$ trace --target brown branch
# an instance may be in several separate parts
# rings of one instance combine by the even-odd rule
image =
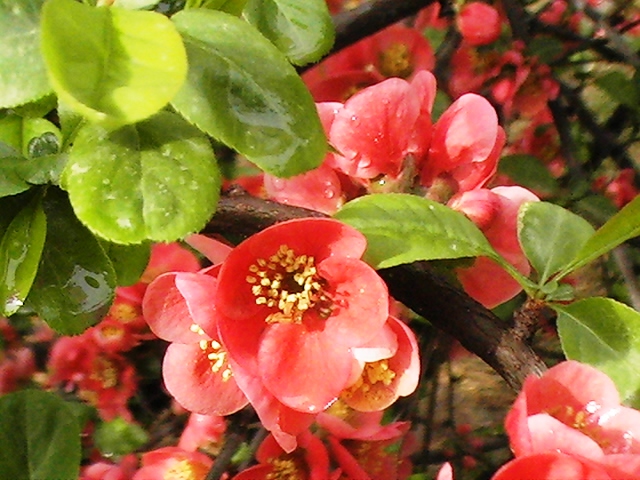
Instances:
[[[336,31],[336,37],[334,45],[330,53],[334,53],[390,25],[415,14],[420,10],[436,2],[436,0],[371,0],[352,10],[342,12],[334,16],[334,23]]]
[[[436,327],[456,338],[463,346],[480,357],[500,374],[512,388],[519,390],[525,378],[531,374],[541,374],[547,367],[522,338],[515,334],[511,327],[433,270],[425,261],[380,270],[379,273],[386,283],[392,296],[428,320]],[[247,236],[253,234],[275,223],[295,218],[316,217],[325,216],[320,213],[301,208],[282,205],[275,202],[259,199],[237,191],[222,196],[218,210],[202,233]]]

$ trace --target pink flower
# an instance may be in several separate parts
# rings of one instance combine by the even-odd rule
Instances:
[[[242,373],[256,379],[282,404],[300,412],[317,414],[337,398],[350,379],[354,358],[352,348],[362,345],[374,338],[386,322],[389,307],[386,286],[374,270],[359,259],[365,248],[365,239],[359,232],[335,220],[310,218],[277,224],[247,239],[232,251],[220,270],[215,298],[216,308],[220,315],[218,327],[222,341],[242,372],[234,372],[238,378]]]
[[[526,189],[516,186],[496,187],[490,190],[478,189],[466,192],[451,199],[449,206],[454,209],[466,214],[482,231],[496,251],[508,261],[521,273],[526,276],[530,273],[531,267],[522,250],[517,237],[517,213],[523,202],[538,201],[538,197]],[[523,289],[505,270],[492,260],[479,256],[471,267],[457,269],[458,278],[468,294],[488,308],[492,308],[512,298]]]
[[[410,83],[402,79],[392,78],[362,90],[348,100],[337,112],[330,128],[328,136],[331,143],[338,152],[329,159],[329,164],[350,176],[362,179],[371,179],[380,175],[386,175],[395,178],[403,171],[407,157],[412,156],[414,163],[419,163],[427,152],[430,140],[431,110],[435,96],[436,85],[435,79],[431,73],[424,71],[418,73]]]
[[[367,440],[376,441],[387,440],[400,437],[409,429],[409,422],[394,422],[383,425],[382,422],[384,411],[382,410],[367,412],[358,411],[350,407],[343,401],[339,399],[326,410],[317,415],[316,423],[330,434],[339,439]]]
[[[509,435],[512,449],[517,459],[548,453],[564,455],[560,457],[545,457],[546,463],[566,465],[574,469],[583,468],[607,472],[613,478],[639,478],[640,471],[640,412],[620,405],[620,400],[616,387],[609,377],[592,367],[575,361],[565,361],[550,369],[540,378],[529,377],[506,418],[505,425]],[[565,457],[575,458],[573,462]],[[596,478],[609,478],[607,475]],[[527,463],[521,459],[521,465]],[[580,478],[567,476],[562,478]]]
[[[338,52],[304,73],[303,78],[317,102],[335,101],[344,102],[361,89],[393,77],[411,80],[419,71],[432,70],[435,64],[434,52],[428,41],[418,30],[397,24],[393,25]]]
[[[99,461],[86,466],[81,469],[79,480],[131,480],[137,469],[138,460],[134,454],[125,455],[117,464],[104,461]]]
[[[220,341],[217,331],[218,318],[213,298],[217,285],[213,269],[206,269],[197,273],[166,273],[158,277],[149,285],[143,301],[143,311],[150,328],[158,337],[171,342],[165,354],[162,371],[166,389],[186,410],[207,415],[224,415],[232,413],[246,405],[247,399],[234,380],[226,350]]]
[[[404,442],[410,425],[407,421],[397,427],[397,434],[383,439],[339,439],[330,434],[327,438],[332,456],[340,467],[347,478],[352,479],[387,480],[399,480],[406,479],[411,473],[411,463],[408,457],[411,453],[411,442]]]
[[[429,188],[439,179],[453,182],[452,188],[453,193],[470,190],[483,186],[495,172],[500,153],[505,141],[504,131],[498,124],[498,118],[495,110],[485,98],[474,94],[465,94],[448,107],[432,128],[432,136],[427,160],[423,164],[421,172],[421,183]]]
[[[331,473],[327,451],[322,442],[307,430],[298,436],[297,441],[299,446],[295,451],[287,453],[281,447],[273,436],[268,436],[262,443],[255,454],[259,464],[243,471],[236,475],[232,480],[266,480],[280,478],[300,479],[305,478],[316,480],[337,480],[340,471]]]
[[[206,455],[200,452],[189,452],[176,447],[165,447],[150,451],[142,455],[142,466],[133,477],[133,480],[152,480],[178,478],[192,480],[204,480],[206,476],[213,464],[213,460]]]
[[[604,193],[614,204],[617,208],[621,208],[631,201],[637,196],[639,192],[634,183],[635,173],[633,168],[629,168],[618,171],[612,179],[605,176],[598,177],[594,182],[594,189],[600,191],[604,191]]]
[[[226,429],[226,423],[223,417],[216,415],[204,415],[192,413],[181,435],[177,446],[187,451],[193,451],[202,450],[212,454],[217,454],[219,446],[218,444],[221,440]]]
[[[94,339],[91,332],[86,332],[80,336],[59,338],[51,349],[48,364],[48,368],[50,372],[49,381],[50,385],[59,385],[67,391],[75,391],[79,397],[96,407],[103,419],[110,420],[120,416],[128,420],[133,419],[126,403],[136,393],[137,383],[134,367],[120,354],[107,351],[102,351]]]
[[[390,316],[385,326],[386,331],[380,333],[391,338],[394,343],[394,348],[381,353],[378,346],[387,343],[383,341],[374,341],[374,348],[358,347],[352,350],[357,361],[359,374],[355,382],[342,392],[341,397],[345,403],[354,409],[367,412],[372,411],[384,410],[392,404],[401,396],[406,396],[414,392],[418,385],[420,373],[420,362],[417,342],[413,333],[402,321]]]
[[[472,46],[478,46],[490,44],[498,39],[501,33],[501,20],[499,12],[492,6],[486,3],[473,1],[464,5],[456,19],[458,28],[465,42]]]

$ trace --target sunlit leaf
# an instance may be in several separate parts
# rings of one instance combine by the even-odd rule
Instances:
[[[93,7],[71,0],[48,0],[44,5],[42,23],[42,51],[52,84],[57,94],[69,107],[90,119],[112,128],[142,120],[157,112],[171,100],[184,81],[187,67],[184,46],[171,21],[159,13],[148,11],[132,11],[119,8]]]
[[[496,258],[496,253],[480,230],[464,215],[436,202],[413,195],[399,194],[378,194],[361,197],[346,204],[334,217],[352,226],[364,234],[367,239],[367,250],[364,258],[376,268],[385,268],[418,260],[451,259],[484,255]]]
[[[45,66],[40,53],[40,14],[43,0],[2,0],[0,6],[0,108],[8,108],[17,106],[40,99],[51,92],[51,87],[47,78]]]

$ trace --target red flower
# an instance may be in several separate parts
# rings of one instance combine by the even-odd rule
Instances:
[[[383,425],[381,424],[384,414],[383,410],[368,412],[363,412],[355,410],[339,399],[325,411],[317,415],[316,423],[335,437],[339,439],[348,439],[374,441],[378,441],[387,440],[400,437],[406,432],[409,427],[409,422],[395,422]]]
[[[247,401],[244,395],[237,385],[233,377],[226,351],[217,334],[217,313],[212,299],[216,289],[216,281],[210,268],[197,273],[166,273],[157,278],[149,285],[143,301],[143,309],[144,315],[152,331],[159,337],[172,343],[168,346],[163,362],[163,378],[167,389],[176,400],[186,409],[193,412],[210,415],[226,415],[234,412],[246,405]]]
[[[150,451],[142,455],[142,466],[134,476],[133,480],[183,479],[188,480],[204,480],[206,476],[213,464],[213,460],[205,454],[198,452],[188,452],[176,447],[165,447]]]
[[[537,480],[619,480],[626,477],[612,477],[600,466],[588,460],[558,452],[546,452],[517,458],[502,466],[490,480],[520,480],[524,478],[531,478],[533,474]]]
[[[456,20],[458,28],[465,42],[472,46],[486,45],[493,42],[499,38],[501,33],[501,20],[499,12],[491,5],[481,2],[468,2],[461,10]]]
[[[427,39],[416,30],[402,25],[395,24],[331,56],[305,73],[303,78],[317,102],[337,101],[343,102],[361,89],[377,83],[387,78],[397,77],[409,80],[413,78],[421,71],[431,71],[435,65],[435,56],[432,48]]]
[[[222,416],[214,415],[204,415],[192,413],[181,435],[177,446],[187,451],[194,451],[201,450],[213,454],[217,454],[219,449],[219,444],[226,429],[226,422]]]
[[[136,393],[137,383],[134,367],[121,355],[107,351],[101,351],[99,345],[95,342],[91,331],[79,336],[59,338],[51,349],[47,367],[50,371],[49,382],[52,386],[59,384],[67,391],[76,391],[78,396],[96,407],[103,419],[108,420],[121,416],[130,421],[132,416],[127,407],[128,400]]]
[[[279,478],[296,479],[324,480],[337,479],[339,475],[339,471],[331,473],[327,451],[323,443],[309,432],[306,431],[299,435],[297,441],[299,445],[298,449],[289,453],[285,452],[271,435],[264,440],[256,452],[256,458],[260,464],[243,471],[234,477],[233,480],[266,480]]]
[[[395,347],[387,353],[371,355],[367,348],[354,348],[354,356],[361,362],[359,366],[360,373],[356,381],[343,391],[341,397],[346,404],[357,410],[364,411],[370,411],[383,410],[392,404],[401,396],[406,396],[414,392],[419,382],[420,366],[417,342],[413,333],[404,323],[393,317],[389,317],[385,328],[388,332],[380,332],[391,337],[395,340]]]
[[[218,325],[222,341],[241,370],[235,376],[246,375],[246,386],[255,378],[282,404],[300,412],[317,414],[337,398],[350,379],[354,358],[352,348],[362,345],[375,337],[386,321],[389,307],[386,286],[373,269],[359,259],[365,248],[365,239],[359,232],[335,220],[310,218],[277,224],[249,238],[233,250],[220,270],[215,298],[217,312],[221,314]]]
[[[551,452],[555,454],[559,453],[575,458],[578,462],[572,462],[564,457],[545,457],[548,463],[571,464],[573,469],[586,464],[585,469],[594,469],[598,466],[614,478],[640,478],[640,412],[620,405],[620,399],[614,383],[603,373],[590,366],[573,361],[565,361],[550,369],[540,378],[528,377],[522,390],[506,418],[505,423],[515,457],[528,457]]]
[[[329,131],[329,140],[339,153],[334,155],[329,164],[348,175],[363,179],[371,179],[380,175],[398,176],[404,167],[406,158],[411,155],[416,163],[426,155],[430,140],[431,110],[435,96],[436,84],[432,73],[420,71],[411,82],[396,78],[389,79],[361,91],[349,99],[337,113]]]
[[[495,110],[485,98],[474,94],[465,94],[452,104],[447,109],[433,126],[428,159],[424,162],[421,174],[421,182],[424,186],[431,187],[437,179],[453,180],[453,193],[470,190],[484,185],[495,172],[500,153],[505,141],[504,131],[498,124],[498,118]]]
[[[517,237],[517,215],[520,207],[524,202],[540,200],[528,190],[517,186],[497,187],[490,189],[477,189],[463,193],[453,198],[449,203],[450,207],[466,214],[483,232],[495,250],[513,265],[522,275],[529,275],[531,267],[523,252]],[[457,269],[458,278],[468,294],[488,308],[492,308],[512,298],[523,289],[505,270],[492,260],[479,256],[471,267]]]

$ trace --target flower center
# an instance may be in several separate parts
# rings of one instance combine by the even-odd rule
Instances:
[[[103,388],[115,388],[118,384],[118,370],[112,361],[99,355],[93,362],[93,369],[90,378],[100,383]]]
[[[379,361],[365,363],[363,371],[361,375],[355,383],[343,391],[342,395],[347,398],[351,397],[357,393],[360,395],[372,398],[376,396],[379,388],[389,386],[393,381],[397,374],[390,368],[387,358]]]
[[[180,460],[171,465],[164,473],[163,478],[169,480],[196,480],[203,479],[206,475],[209,469],[203,464],[194,462],[184,459],[186,460]]]
[[[301,469],[294,458],[284,456],[277,458],[273,458],[269,460],[273,467],[273,471],[266,475],[266,479],[271,480],[303,480],[301,473]]]
[[[278,311],[268,315],[265,321],[269,323],[302,323],[304,313],[315,308],[320,317],[325,318],[329,317],[331,313],[331,303],[324,291],[324,280],[318,275],[314,257],[305,255],[298,255],[286,245],[282,245],[275,254],[267,260],[259,259],[248,268],[251,274],[246,277],[246,281],[250,284],[257,305],[264,305]]]
[[[227,360],[227,352],[219,342],[215,340],[203,339],[199,341],[199,347],[207,357],[211,364],[211,372],[216,373],[221,372],[222,381],[226,382],[231,378],[233,374]],[[201,327],[196,324],[192,324],[190,328],[191,331],[200,335],[205,335],[205,333]]]
[[[395,43],[379,53],[379,71],[386,77],[395,77],[406,78],[410,76],[413,70],[412,60],[410,52],[406,45],[401,43]]]

